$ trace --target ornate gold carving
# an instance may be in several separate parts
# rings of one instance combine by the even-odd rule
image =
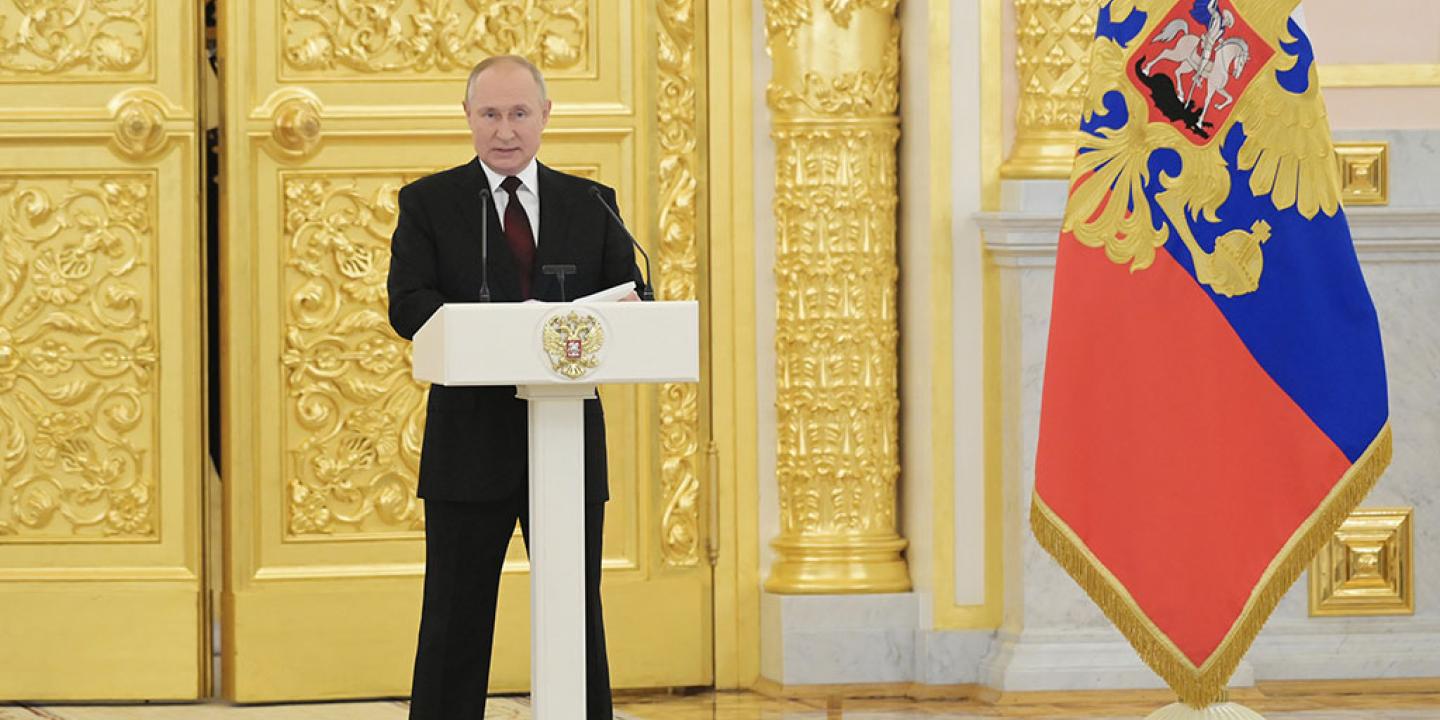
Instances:
[[[783,38],[787,44],[794,45],[794,38],[797,30],[814,20],[813,0],[765,0],[767,43],[773,43],[776,35]],[[899,0],[821,0],[820,4],[834,23],[842,28],[848,28],[855,12],[860,9],[872,9],[885,14],[891,14]]]
[[[570,380],[581,379],[598,367],[605,340],[604,330],[597,316],[585,310],[573,310],[559,313],[547,319],[542,330],[542,347],[555,372]]]
[[[665,300],[696,300],[699,269],[697,182],[698,147],[694,0],[660,0],[657,7],[661,31],[657,34],[660,93],[657,101],[660,154],[659,171],[661,202],[659,221],[660,239],[658,297]],[[660,394],[661,439],[662,559],[667,565],[689,567],[700,564],[699,461],[700,408],[698,384],[666,384]]]
[[[1069,178],[1076,147],[1076,135],[1087,92],[1090,54],[1094,39],[1099,0],[1015,0],[1017,55],[1020,95],[1016,121],[1016,139],[1009,158],[1001,169],[1006,177]]]
[[[151,50],[151,0],[0,0],[0,76],[49,76],[65,74],[73,76],[129,74],[145,65]]]
[[[285,0],[283,7],[284,59],[287,68],[302,71],[331,71],[345,69],[363,73],[415,74],[466,69],[485,57],[503,54],[524,55],[547,73],[584,68],[591,25],[587,0]]]
[[[0,542],[18,539],[157,539],[157,405],[153,259],[156,181],[152,174],[70,177],[0,174],[0,469]]]
[[[892,3],[855,3],[850,15],[769,35],[776,73],[766,96],[776,117],[772,134],[776,146],[777,420],[781,536],[773,543],[779,554],[765,587],[774,592],[883,592],[909,589],[908,571],[899,554],[906,542],[896,533],[898,407],[896,286],[898,275],[896,243],[899,26]],[[814,0],[803,13],[794,2],[766,2],[771,25],[820,16],[823,0]],[[837,3],[823,2],[823,8],[835,12]],[[790,42],[804,32],[807,42]]]
[[[1388,142],[1337,142],[1335,146],[1341,182],[1341,197],[1345,205],[1354,206],[1370,205],[1379,206],[1388,205]]]
[[[289,499],[287,528],[291,537],[336,534],[408,532],[423,528],[423,518],[415,493],[427,390],[410,376],[409,345],[394,334],[387,321],[386,279],[389,262],[389,239],[397,217],[397,191],[410,178],[394,173],[343,177],[283,173],[286,313],[283,360],[288,407],[284,431]]]
[[[311,93],[302,89],[288,88],[279,92],[270,101],[274,106],[271,139],[280,153],[293,159],[302,159],[311,155],[318,146],[322,136],[321,116],[322,110],[321,101]]]
[[[152,158],[165,148],[167,143],[167,132],[165,126],[169,104],[164,96],[155,90],[141,87],[129,89],[117,95],[108,105],[115,124],[112,148],[118,155],[133,161],[140,161]]]
[[[1323,548],[1311,565],[1309,586],[1310,612],[1311,616],[1352,616],[1407,615],[1414,613],[1414,596],[1412,524],[1413,509],[1409,508],[1369,508],[1355,510],[1336,533],[1330,544]]]

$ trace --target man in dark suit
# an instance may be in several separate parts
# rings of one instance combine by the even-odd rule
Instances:
[[[464,105],[477,156],[472,162],[421,179],[401,189],[388,283],[390,321],[397,333],[408,340],[444,302],[477,302],[482,284],[481,226],[489,223],[488,276],[492,302],[563,301],[639,278],[631,242],[598,203],[616,203],[613,189],[542,166],[535,158],[551,108],[540,71],[522,57],[502,56],[483,61],[470,73]],[[426,578],[411,703],[411,720],[483,720],[499,582],[505,553],[517,519],[528,543],[528,409],[513,387],[451,387],[431,386],[419,477],[419,494],[426,502]],[[613,718],[600,597],[602,527],[608,495],[603,414],[598,399],[585,402],[586,598],[587,703],[589,720]],[[541,272],[547,264],[572,264],[576,271],[564,282],[564,298],[557,277]]]

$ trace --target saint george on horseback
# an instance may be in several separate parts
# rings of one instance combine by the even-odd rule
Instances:
[[[1191,34],[1191,24],[1181,17],[1168,24],[1155,40],[1162,43],[1174,42],[1173,46],[1158,55],[1146,65],[1143,71],[1145,75],[1152,75],[1156,65],[1163,60],[1179,63],[1173,73],[1177,97],[1188,107],[1201,83],[1206,83],[1207,93],[1201,107],[1198,124],[1203,125],[1206,112],[1210,110],[1216,95],[1222,96],[1221,102],[1213,107],[1218,110],[1226,107],[1235,100],[1225,89],[1230,77],[1240,78],[1250,58],[1250,47],[1244,39],[1224,37],[1236,23],[1232,11],[1219,9],[1219,0],[1196,0],[1190,16],[1207,27],[1203,34]],[[1194,72],[1188,91],[1184,90],[1184,76]]]

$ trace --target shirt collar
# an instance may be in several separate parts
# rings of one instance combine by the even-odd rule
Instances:
[[[517,175],[522,184],[522,188],[528,190],[538,198],[538,162],[537,158],[533,158]],[[501,192],[500,184],[508,176],[497,173],[482,161],[477,159],[485,174],[492,192]]]

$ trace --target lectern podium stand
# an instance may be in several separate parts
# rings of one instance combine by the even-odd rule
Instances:
[[[698,304],[685,302],[447,304],[441,307],[414,336],[413,363],[415,379],[445,385],[513,385],[529,406],[529,482],[532,639],[531,670],[532,706],[535,720],[577,720],[586,716],[584,577],[584,524],[583,401],[595,396],[596,384],[693,382],[698,380]]]

